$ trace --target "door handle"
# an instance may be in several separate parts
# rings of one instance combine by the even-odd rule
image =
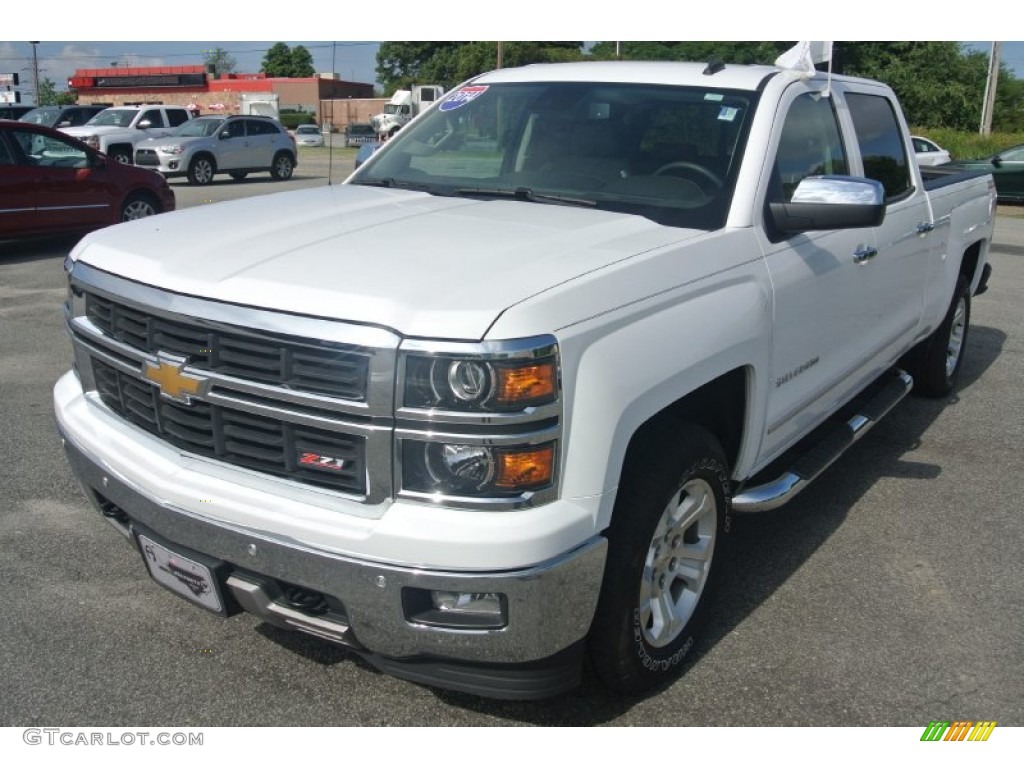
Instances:
[[[925,221],[927,222],[922,222],[917,225],[916,230],[919,235],[924,235],[933,231],[935,227],[933,223]]]
[[[867,245],[867,247],[862,247],[853,253],[854,258],[854,262],[858,264],[864,264],[875,257],[878,253],[878,249]]]

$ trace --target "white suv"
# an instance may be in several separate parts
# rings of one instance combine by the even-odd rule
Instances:
[[[274,179],[283,180],[290,178],[296,164],[296,149],[294,140],[277,120],[260,116],[204,116],[189,121],[167,136],[140,142],[136,148],[134,164],[156,170],[167,176],[186,176],[190,184],[208,185],[217,173],[226,173],[238,181],[251,172],[269,172]]]

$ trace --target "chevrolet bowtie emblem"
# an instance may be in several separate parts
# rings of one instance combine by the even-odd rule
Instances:
[[[166,357],[161,354],[157,363],[150,361],[145,361],[142,372],[143,377],[158,386],[162,395],[168,398],[189,405],[191,401],[190,396],[196,396],[201,395],[208,380],[203,378],[183,373],[182,369],[186,361],[182,359],[174,359]]]

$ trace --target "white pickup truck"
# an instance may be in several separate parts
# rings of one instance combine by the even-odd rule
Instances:
[[[151,575],[165,587],[217,614],[248,610],[269,622],[341,643],[389,673],[423,683],[495,697],[544,697],[576,686],[585,653],[602,681],[618,690],[645,690],[676,674],[696,642],[737,513],[777,508],[812,480],[912,389],[937,397],[951,392],[965,353],[971,298],[985,288],[996,201],[990,175],[923,179],[893,91],[879,83],[764,67],[653,63],[584,63],[497,70],[455,89],[393,139],[344,184],[200,207],[117,226],[86,236],[69,255],[67,317],[75,365],[54,388],[56,416],[70,462],[95,507],[138,546]]]
[[[191,119],[192,115],[185,107],[162,105],[131,106],[111,107],[95,115],[86,125],[61,129],[66,133],[88,144],[97,150],[105,153],[114,161],[129,164],[133,163],[135,145],[144,140],[166,136],[175,128]]]

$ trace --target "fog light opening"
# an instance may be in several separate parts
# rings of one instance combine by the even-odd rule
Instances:
[[[403,605],[406,618],[410,623],[449,629],[499,629],[508,625],[507,596],[501,593],[462,592],[445,590],[428,590],[406,587],[403,591]]]

